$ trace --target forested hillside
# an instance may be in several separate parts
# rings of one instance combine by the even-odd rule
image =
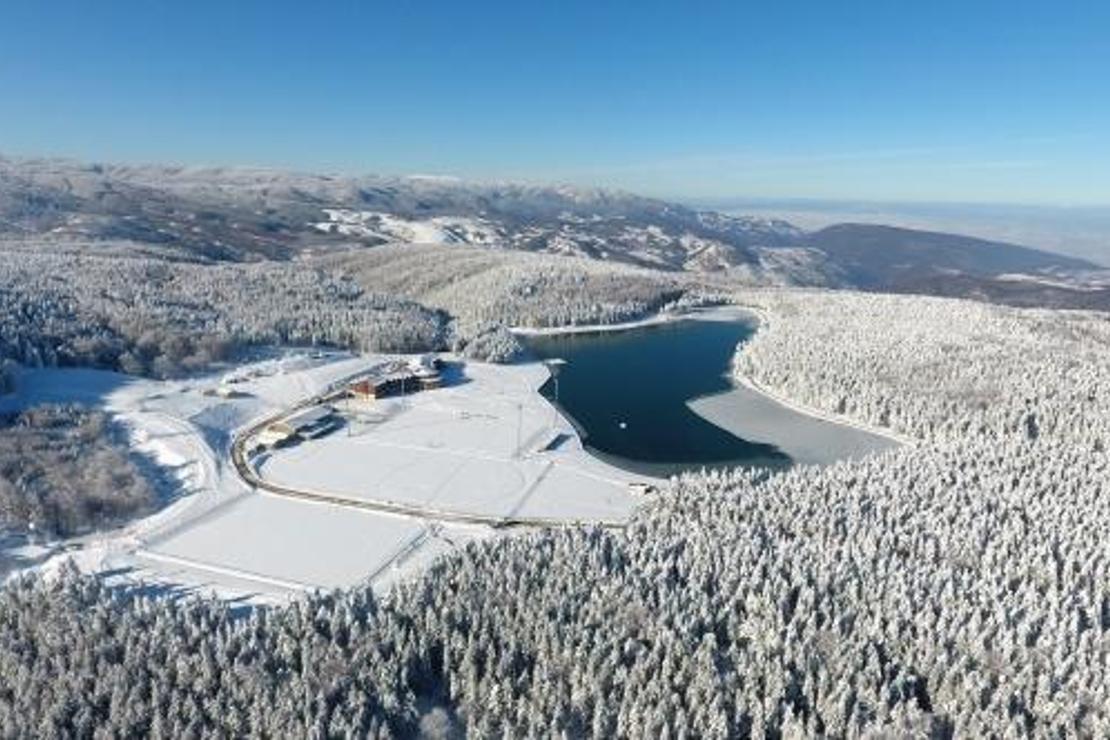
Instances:
[[[369,291],[399,295],[445,311],[469,322],[502,324],[509,326],[545,327],[587,324],[608,324],[637,319],[656,312],[697,282],[685,276],[604,263],[592,260],[431,245],[397,245],[344,255],[320,263],[349,274]]]
[[[0,595],[0,726],[5,734],[91,734],[94,728],[133,734],[443,735],[463,728],[472,736],[714,737],[747,736],[1101,737],[1110,733],[1110,494],[1110,333],[1104,315],[1012,310],[948,300],[824,293],[747,292],[736,299],[762,307],[768,319],[737,359],[737,371],[796,400],[911,434],[919,444],[883,456],[767,477],[750,473],[690,475],[675,482],[624,531],[552,530],[469,545],[378,602],[361,590],[232,619],[226,606],[208,602],[177,603],[105,590],[92,580],[69,574],[51,583],[23,581]]]
[[[1034,274],[1043,270],[1091,270],[1099,267],[1088,261],[1021,246],[957,235],[879,225],[846,223],[827,227],[806,236],[805,244],[821,251],[842,266],[854,285],[863,288],[888,288],[894,284],[911,282],[939,274],[945,275],[960,274],[979,277],[1018,273]]]
[[[453,335],[470,357],[500,361],[517,356],[522,348],[505,327],[539,328],[619,323],[641,319],[666,310],[697,305],[719,299],[722,287],[750,281],[748,276],[723,275],[710,280],[705,276],[662,272],[580,258],[547,256],[439,245],[394,245],[318,259],[316,263],[328,269],[343,271],[370,292],[398,295],[447,312],[454,318]]]
[[[469,183],[449,178],[320,175],[245,168],[194,168],[92,164],[46,159],[6,159],[0,156],[0,236],[60,240],[127,240],[179,250],[203,260],[240,261],[295,258],[307,248],[327,248],[400,242],[475,243],[520,251],[591,257],[664,269],[717,269],[762,263],[756,247],[788,246],[801,234],[793,225],[771,219],[729,216],[620,192],[567,187],[547,187],[506,183]]]
[[[41,406],[18,413],[0,415],[0,530],[30,531],[46,538],[82,534],[93,528],[111,526],[152,510],[157,502],[156,492],[129,454],[125,434],[102,412],[73,407]]]
[[[79,365],[118,369],[128,373],[168,377],[202,369],[214,361],[226,359],[237,346],[256,344],[321,344],[368,351],[419,351],[443,347],[447,341],[446,315],[389,295],[367,293],[347,276],[292,263],[198,264],[122,254],[105,256],[94,249],[58,253],[41,245],[0,248],[0,357],[31,365]]]
[[[176,377],[230,358],[239,347],[262,344],[316,344],[366,351],[409,352],[454,348],[477,359],[506,360],[520,349],[504,327],[613,323],[645,317],[689,294],[705,291],[707,280],[580,259],[436,246],[403,245],[289,262],[205,263],[164,259],[130,243],[95,245],[70,244],[62,248],[38,242],[0,245],[0,357],[27,364],[93,366],[158,377]]]
[[[94,164],[48,159],[10,159],[0,156],[0,238],[65,249],[77,242],[97,252],[126,241],[162,258],[201,262],[293,261],[303,257],[369,249],[382,244],[435,244],[588,259],[676,273],[730,274],[750,284],[834,287],[970,297],[1015,305],[1106,309],[1110,299],[1099,265],[1018,245],[947,234],[868,224],[838,224],[810,233],[780,220],[753,215],[732,215],[620,192],[575,187],[470,182],[438,177],[343,176],[245,168],[196,168]]]

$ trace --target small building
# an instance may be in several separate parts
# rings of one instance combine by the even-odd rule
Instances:
[[[267,447],[275,447],[298,440],[319,438],[333,431],[338,425],[338,419],[330,406],[316,406],[268,425],[259,435],[259,443]]]
[[[230,385],[218,385],[220,386],[206,388],[201,391],[202,395],[208,397],[217,397],[225,399],[234,399],[247,397],[249,394]]]
[[[416,374],[423,372],[428,373],[437,373],[443,368],[443,363],[441,359],[432,354],[425,354],[409,360],[408,365],[411,370]]]
[[[262,430],[257,437],[258,446],[264,448],[271,448],[283,446],[292,440],[293,436],[292,432],[284,424],[271,424]]]
[[[350,383],[347,388],[348,397],[361,400],[373,400],[442,387],[442,379],[440,372],[443,362],[433,355],[428,354],[405,361],[394,361],[379,367],[374,373]]]
[[[410,361],[409,367],[419,384],[421,389],[428,390],[442,387],[442,379],[441,372],[443,365],[442,361],[434,355],[427,354]]]
[[[361,379],[348,386],[348,392],[351,397],[363,400],[371,400],[383,398],[420,390],[421,386],[419,381],[415,375],[407,372],[393,373],[382,377]]]

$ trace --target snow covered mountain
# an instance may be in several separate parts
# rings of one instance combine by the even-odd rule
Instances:
[[[762,263],[755,247],[793,246],[803,233],[786,222],[705,212],[657,200],[602,190],[510,184],[470,184],[447,178],[332,177],[251,169],[208,169],[90,165],[54,160],[0,160],[0,235],[46,234],[59,238],[127,239],[181,248],[206,259],[229,260],[290,257],[307,247],[403,242],[456,243],[596,258],[669,270],[714,270]]]
[[[961,236],[866,224],[840,224],[810,233],[779,219],[729,215],[609,190],[507,183],[476,184],[445,177],[346,177],[243,168],[189,168],[154,166],[87,165],[61,160],[0,159],[0,239],[33,238],[98,243],[131,241],[175,259],[199,261],[254,261],[397,243],[454,244],[588,258],[669,271],[722,272],[761,284],[837,287],[964,296],[1024,305],[1110,307],[1110,286],[1090,284],[1085,276],[1100,266],[1048,252]]]

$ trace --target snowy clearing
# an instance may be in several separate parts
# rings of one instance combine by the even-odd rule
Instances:
[[[447,536],[458,542],[472,539],[478,533],[454,526],[446,536],[442,527],[405,518],[380,515],[337,506],[308,503],[263,493],[245,496],[209,517],[193,522],[163,541],[150,544],[136,554],[143,563],[179,563],[207,572],[216,581],[226,576],[256,583],[260,589],[275,588],[290,592],[338,588],[356,584],[388,569],[403,556],[422,546],[425,539]]]
[[[858,458],[896,448],[902,445],[894,439],[861,428],[803,413],[784,406],[766,394],[746,385],[739,385],[733,390],[692,400],[686,405],[705,420],[749,441],[772,444],[788,455],[796,464],[831,464],[840,460]]]
[[[628,492],[628,484],[643,478],[602,464],[583,449],[570,425],[537,391],[547,378],[547,370],[540,363],[508,367],[471,363],[466,366],[464,378],[455,386],[398,398],[370,402],[344,401],[337,405],[344,427],[323,438],[262,454],[255,468],[262,479],[280,486],[359,499],[397,502],[443,512],[459,512],[495,517],[619,523],[628,517],[639,499]],[[560,434],[567,439],[554,450],[544,449]]]
[[[352,356],[346,353],[287,350],[265,352],[256,360],[221,372],[181,381],[142,380],[112,372],[77,369],[23,370],[18,378],[19,392],[0,401],[9,410],[45,403],[74,403],[105,409],[130,430],[133,449],[151,458],[172,475],[160,510],[117,531],[97,534],[46,551],[59,554],[21,561],[49,570],[69,556],[86,572],[109,573],[111,582],[145,582],[176,590],[213,592],[224,598],[267,602],[282,601],[309,590],[352,586],[366,581],[381,589],[412,574],[452,548],[496,532],[491,527],[437,521],[434,516],[400,516],[342,504],[379,500],[500,519],[621,524],[643,498],[629,492],[628,483],[642,479],[601,463],[584,451],[571,426],[538,393],[548,370],[537,364],[508,367],[469,363],[447,388],[373,402],[343,402],[343,427],[324,437],[266,453],[257,461],[260,474],[286,486],[323,491],[336,502],[319,503],[252,491],[228,461],[234,440],[245,430],[392,360],[396,356]],[[564,435],[556,450],[541,451],[559,434]]]
[[[586,452],[573,425],[538,393],[549,372],[540,362],[506,366],[469,362],[453,372],[447,387],[387,399],[332,401],[338,416],[337,428],[322,437],[254,454],[248,462],[258,479],[243,479],[231,460],[234,444],[262,422],[287,415],[302,404],[344,389],[349,380],[375,371],[400,357],[305,350],[268,350],[247,363],[205,376],[175,381],[137,379],[112,372],[71,369],[26,370],[17,378],[19,393],[1,401],[9,410],[41,403],[77,403],[102,408],[130,428],[133,447],[171,473],[161,510],[120,530],[71,541],[41,567],[50,569],[63,557],[71,557],[87,572],[111,572],[113,579],[159,583],[165,588],[212,591],[224,598],[280,602],[311,589],[329,589],[367,582],[382,589],[421,570],[439,555],[476,538],[493,536],[501,524],[550,525],[588,523],[620,527],[644,499],[630,484],[659,482],[616,468]],[[814,418],[747,387],[691,402],[691,408],[727,431],[778,445],[799,462],[826,462],[893,446],[895,442],[831,421]],[[751,313],[732,307],[683,314],[709,320],[750,320]],[[252,483],[289,493],[291,498],[252,489]],[[668,314],[635,325],[672,320]]]

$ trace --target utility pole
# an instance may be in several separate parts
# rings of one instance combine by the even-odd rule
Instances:
[[[521,445],[522,423],[522,404],[518,401],[516,404],[517,414],[516,436],[515,453],[514,455],[518,460],[521,456]]]
[[[543,361],[551,374],[554,386],[554,402],[550,426],[554,428],[558,413],[559,397],[559,376],[562,369],[568,362],[560,358],[554,358]]]

